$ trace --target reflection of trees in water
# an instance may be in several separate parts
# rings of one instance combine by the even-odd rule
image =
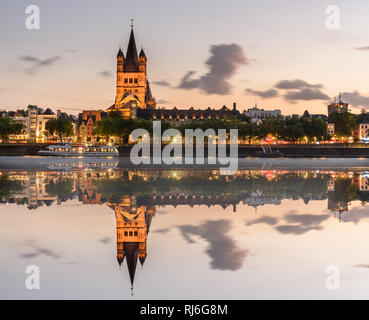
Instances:
[[[237,203],[249,197],[272,197],[277,200],[290,199],[304,199],[305,203],[311,200],[323,200],[328,198],[331,203],[348,203],[354,200],[369,201],[369,191],[360,191],[355,181],[361,175],[339,177],[326,173],[319,173],[311,171],[288,172],[282,171],[265,172],[256,170],[242,172],[236,175],[224,176],[212,171],[191,170],[187,171],[137,171],[124,170],[116,171],[112,174],[106,171],[78,174],[65,172],[61,175],[45,175],[46,179],[38,181],[44,185],[46,193],[52,197],[56,197],[62,202],[80,195],[85,192],[94,193],[101,195],[101,202],[109,201],[115,203],[119,202],[123,196],[131,196],[148,200],[153,195],[159,196],[187,194],[214,198],[219,196],[218,204],[226,199],[230,203]],[[22,177],[15,174],[5,174],[0,177],[0,197],[3,202],[12,202],[12,197],[25,192],[27,185],[24,172]],[[328,181],[334,181],[334,189],[328,192]],[[198,198],[200,203],[202,198]]]
[[[45,186],[45,189],[48,194],[48,195],[56,197],[62,201],[66,201],[67,199],[71,199],[73,195],[73,180],[70,178],[68,178],[61,177],[56,180],[52,180],[48,182]]]
[[[125,177],[114,179],[107,179],[95,180],[94,183],[98,192],[111,201],[117,201],[124,195],[138,196],[151,195],[164,195],[169,193],[173,194],[178,193],[200,194],[205,196],[210,195],[221,195],[229,199],[238,199],[246,197],[252,193],[256,193],[279,198],[279,199],[288,198],[296,199],[306,197],[313,199],[325,199],[327,196],[327,183],[329,179],[329,175],[317,174],[306,175],[303,177],[295,173],[287,173],[282,175],[278,175],[272,180],[267,179],[264,175],[254,175],[248,174],[233,176],[212,176],[212,174],[177,177],[157,177],[145,179],[139,176],[134,176],[129,179]]]
[[[0,177],[0,198],[4,200],[12,196],[16,193],[23,191],[24,189],[21,182],[19,181],[14,180],[10,180],[8,176],[6,175]]]
[[[347,204],[352,201],[355,200],[360,199],[359,191],[357,190],[357,186],[354,184],[352,179],[350,178],[338,178],[334,181],[335,185],[334,191],[330,191],[328,194],[328,199],[333,202],[335,203],[342,202]]]

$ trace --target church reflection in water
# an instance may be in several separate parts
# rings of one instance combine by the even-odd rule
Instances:
[[[213,170],[184,170],[180,171],[101,169],[93,169],[54,170],[42,171],[28,170],[0,171],[0,203],[5,204],[11,203],[24,206],[34,211],[43,206],[66,205],[68,201],[76,201],[80,204],[99,205],[105,204],[115,212],[117,261],[120,267],[126,261],[132,288],[138,263],[143,265],[148,254],[147,243],[151,222],[156,213],[156,208],[166,206],[190,206],[205,205],[209,207],[219,206],[225,209],[230,206],[236,214],[239,204],[256,208],[263,205],[280,205],[283,199],[302,200],[306,205],[312,200],[326,201],[328,209],[341,221],[343,214],[349,214],[349,204],[357,199],[364,205],[369,199],[369,173],[356,171],[332,171],[306,170],[289,171],[283,170],[242,170],[231,176],[223,176]]]
[[[126,258],[132,289],[138,260],[142,266],[144,264],[147,254],[147,238],[150,228],[151,220],[156,211],[155,206],[138,206],[134,197],[127,196],[123,196],[119,203],[106,203],[115,211],[116,223],[117,262],[118,261],[120,267],[125,258]]]

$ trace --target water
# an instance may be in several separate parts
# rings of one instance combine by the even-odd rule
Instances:
[[[368,175],[365,168],[315,169],[242,168],[233,176],[221,176],[217,169],[155,169],[119,168],[115,165],[88,166],[84,165],[58,166],[52,161],[42,169],[10,168],[0,170],[0,250],[1,254],[0,275],[0,299],[252,299],[261,298],[282,299],[369,298],[369,251],[367,246],[369,230],[369,211],[366,203],[369,198]],[[28,265],[37,265],[40,271],[40,290],[28,290],[25,285],[27,275],[25,271]],[[338,266],[340,290],[328,290],[326,284],[329,275],[325,269],[331,265]]]

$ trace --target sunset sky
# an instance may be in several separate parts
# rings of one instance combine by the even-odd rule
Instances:
[[[369,19],[369,2],[365,0],[348,1],[340,0],[331,1],[315,0],[308,1],[266,0],[253,1],[245,0],[142,0],[138,1],[112,0],[101,1],[97,0],[46,0],[12,1],[8,0],[0,2],[0,109],[14,110],[32,104],[45,108],[59,109],[75,114],[84,109],[105,109],[114,103],[116,55],[120,46],[126,51],[130,30],[130,19],[134,17],[134,29],[138,50],[143,46],[148,59],[148,75],[152,91],[161,107],[200,108],[229,106],[236,101],[240,110],[252,107],[256,101],[259,107],[282,110],[282,114],[303,113],[306,108],[312,113],[327,113],[326,104],[341,91],[345,101],[350,103],[352,112],[359,112],[362,107],[369,107]],[[28,5],[38,5],[40,9],[40,30],[28,30],[25,26],[26,15],[25,10]],[[338,5],[340,16],[340,28],[334,30],[327,28],[326,21],[330,14],[326,13],[327,5]]]

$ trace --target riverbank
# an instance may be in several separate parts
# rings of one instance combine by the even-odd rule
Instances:
[[[295,158],[304,157],[309,157],[314,158],[318,157],[337,158],[369,158],[369,146],[365,145],[352,145],[348,146],[335,144],[337,145],[253,145],[238,145],[238,157],[259,157],[266,158],[291,157]],[[38,151],[46,148],[48,144],[2,144],[0,147],[0,156],[33,156],[38,154]],[[126,145],[117,147],[121,157],[129,157],[132,146]],[[205,157],[207,154],[207,147],[205,147]],[[195,146],[194,148],[194,154],[196,154]],[[183,155],[185,151],[183,147]]]

